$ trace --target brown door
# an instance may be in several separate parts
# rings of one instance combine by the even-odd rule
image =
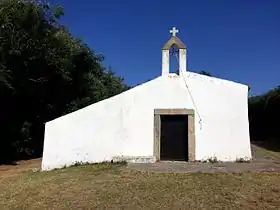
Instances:
[[[162,160],[181,161],[188,161],[188,116],[186,115],[161,115],[161,128],[160,151],[160,159]]]

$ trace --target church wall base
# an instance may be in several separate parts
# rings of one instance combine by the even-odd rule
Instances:
[[[156,157],[154,156],[115,156],[117,157],[113,157],[113,162],[120,162],[125,161],[129,163],[155,163],[156,161]]]

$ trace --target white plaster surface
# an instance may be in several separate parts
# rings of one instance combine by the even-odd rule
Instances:
[[[179,49],[179,64],[180,70],[184,70],[183,71],[187,69],[187,62],[186,64],[187,58],[187,50],[185,49]]]
[[[169,50],[162,50],[162,74],[163,76],[167,76],[169,73]]]
[[[78,161],[85,162],[94,162],[111,161],[114,157],[123,156],[153,156],[154,136],[154,109],[184,108],[195,109],[196,160],[202,160],[214,157],[222,161],[234,161],[238,158],[251,158],[247,102],[248,96],[248,87],[242,84],[189,72],[183,71],[183,75],[170,74],[161,76],[118,95],[91,105],[82,109],[46,123],[44,147],[42,165],[42,170],[48,170],[73,164]],[[187,89],[186,83],[192,95],[194,104]]]

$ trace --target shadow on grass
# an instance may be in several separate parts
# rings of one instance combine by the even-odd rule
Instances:
[[[18,163],[14,162],[2,162],[4,163],[0,163],[0,167],[2,165],[11,166],[15,166],[20,165]]]
[[[262,141],[252,141],[251,143],[255,145],[263,148],[267,150],[269,150],[275,152],[280,152],[280,139],[272,139],[274,140]]]
[[[0,160],[0,166],[3,165],[11,166],[15,166],[18,165],[17,161],[13,160]]]
[[[19,165],[19,162],[22,161],[27,161],[40,158],[42,157],[41,153],[34,155],[28,156],[30,155],[11,155],[8,153],[2,153],[4,154],[0,154],[0,165],[7,165],[14,166]]]

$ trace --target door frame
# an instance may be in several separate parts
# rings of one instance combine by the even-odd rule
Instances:
[[[160,161],[160,151],[161,123],[161,115],[188,115],[188,149],[188,161],[191,162],[195,161],[195,121],[194,117],[195,113],[193,109],[154,109],[154,157],[155,155],[157,161]]]

